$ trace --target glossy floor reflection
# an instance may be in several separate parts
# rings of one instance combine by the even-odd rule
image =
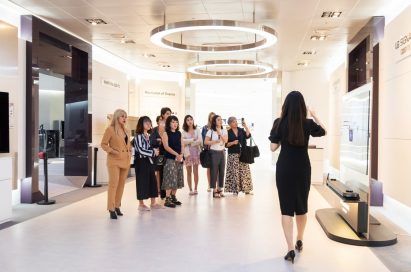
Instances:
[[[274,169],[269,165],[267,160],[260,159],[252,168],[256,195],[248,196],[241,194],[237,197],[229,195],[223,199],[212,199],[211,194],[207,193],[204,179],[198,196],[189,196],[186,188],[177,194],[183,203],[182,207],[148,212],[138,212],[135,196],[135,183],[131,182],[126,185],[123,208],[125,216],[116,221],[110,220],[105,208],[106,194],[100,194],[39,217],[0,231],[0,271],[193,271],[360,271],[389,271],[369,248],[350,246],[331,241],[326,236],[314,216],[314,211],[319,208],[329,207],[327,203],[313,187],[311,191],[309,207],[310,211],[303,252],[297,256],[294,265],[283,260],[286,250],[280,222],[280,214],[274,179]]]

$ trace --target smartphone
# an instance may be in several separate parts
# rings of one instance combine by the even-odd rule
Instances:
[[[241,122],[243,126],[244,124],[244,118],[241,118]]]

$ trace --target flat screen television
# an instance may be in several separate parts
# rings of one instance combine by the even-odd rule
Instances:
[[[370,95],[372,87],[372,83],[368,83],[344,95],[343,99],[342,116],[340,159],[341,178],[343,182],[348,183],[354,187],[361,189],[365,189],[368,188],[369,161],[370,119]]]
[[[9,93],[4,92],[0,92],[0,153],[8,153],[10,152],[9,139]]]

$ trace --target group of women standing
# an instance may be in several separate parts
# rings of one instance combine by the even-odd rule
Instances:
[[[123,215],[120,209],[123,191],[131,160],[131,145],[134,146],[135,152],[134,164],[136,173],[137,195],[139,202],[139,210],[146,211],[168,207],[172,208],[182,204],[176,197],[177,190],[184,186],[183,164],[185,164],[190,195],[196,195],[198,191],[200,152],[202,146],[209,149],[211,154],[211,165],[207,172],[209,191],[213,191],[213,198],[224,197],[223,191],[237,194],[242,191],[247,194],[252,191],[253,187],[249,165],[240,161],[241,148],[251,136],[250,130],[243,119],[241,129],[235,117],[228,118],[229,129],[224,128],[221,116],[210,112],[207,126],[200,132],[195,124],[192,116],[188,115],[184,118],[181,133],[178,117],[172,116],[170,108],[163,108],[158,119],[158,126],[152,130],[152,121],[146,116],[139,118],[134,139],[130,141],[130,134],[125,125],[127,116],[126,112],[122,110],[115,111],[111,124],[106,130],[101,143],[102,148],[107,152],[107,164],[109,175],[109,181],[107,206],[111,220]],[[285,260],[293,262],[296,255],[294,249],[301,253],[303,246],[303,238],[307,217],[307,204],[310,187],[311,168],[307,150],[309,137],[319,137],[325,135],[325,127],[312,110],[307,110],[302,93],[294,91],[287,95],[283,105],[280,118],[275,120],[269,138],[273,153],[281,146],[276,172],[276,182],[280,203],[282,218],[281,220],[288,248]],[[293,218],[296,214],[297,231],[297,242],[293,246]],[[164,206],[155,201],[159,195],[165,199]],[[166,159],[164,164],[156,163],[161,155]],[[227,165],[227,173],[225,177],[226,159],[225,152],[228,148]],[[144,201],[151,198],[150,207],[146,206]],[[194,189],[192,183],[192,174],[194,174]],[[311,115],[313,119],[308,119],[307,114]]]
[[[108,204],[111,219],[115,219],[123,214],[120,210],[122,196],[131,158],[131,148],[134,147],[134,163],[136,175],[136,188],[140,211],[147,211],[166,207],[173,208],[182,204],[176,197],[177,190],[184,186],[184,164],[186,169],[189,195],[198,195],[200,155],[202,148],[207,148],[211,154],[211,165],[207,172],[209,191],[213,191],[213,198],[224,197],[223,191],[237,195],[241,190],[248,195],[253,189],[249,165],[239,161],[241,147],[251,135],[248,126],[243,122],[244,129],[238,127],[237,119],[233,117],[228,118],[229,129],[224,128],[221,116],[210,112],[208,125],[204,126],[202,131],[195,125],[194,118],[190,115],[185,116],[181,132],[178,118],[173,116],[170,108],[161,108],[160,116],[156,118],[157,126],[153,128],[151,119],[147,116],[140,117],[137,123],[135,137],[130,141],[130,131],[125,127],[127,115],[123,109],[115,111],[111,124],[106,130],[101,143],[102,147],[108,154],[107,162],[109,175]],[[158,196],[165,200],[163,206],[155,201]],[[226,149],[228,149],[227,168],[227,174],[225,177],[226,167]],[[143,201],[147,199],[152,200],[149,207]],[[160,157],[163,162],[159,163]]]

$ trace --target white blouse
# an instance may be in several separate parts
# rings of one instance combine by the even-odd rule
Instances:
[[[210,129],[210,130],[207,131],[206,137],[209,137],[211,141],[215,141],[220,140],[220,142],[216,144],[211,145],[210,148],[212,150],[221,151],[225,149],[225,145],[223,141],[216,131],[214,131]],[[228,135],[227,131],[225,128],[221,130],[222,137],[223,136]]]

